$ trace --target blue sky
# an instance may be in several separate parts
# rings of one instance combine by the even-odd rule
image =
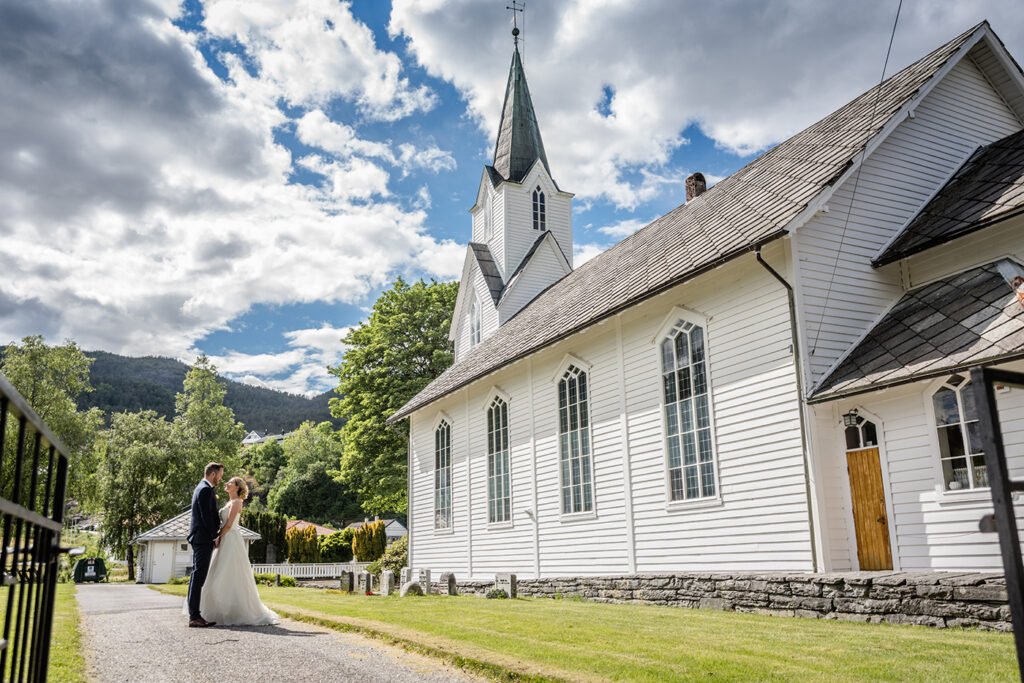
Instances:
[[[231,377],[294,392],[314,393],[335,385],[325,369],[342,358],[341,336],[365,317],[375,298],[395,277],[457,278],[469,233],[468,213],[484,163],[489,163],[512,47],[505,0],[355,0],[90,0],[79,3],[13,0],[0,7],[0,47],[15,57],[0,64],[1,198],[8,208],[0,225],[0,343],[31,334],[130,355],[165,355],[189,360],[205,352]],[[897,3],[868,0],[853,14],[845,3],[737,2],[688,5],[668,0],[528,1],[522,54],[553,175],[563,189],[576,193],[573,231],[578,263],[683,202],[683,179],[694,170],[719,179],[877,82]],[[902,9],[889,74],[986,17],[1019,60],[1024,54],[1024,19],[1010,0],[915,2]]]

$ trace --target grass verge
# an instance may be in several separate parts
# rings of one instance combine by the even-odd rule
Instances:
[[[58,584],[57,588],[49,657],[48,680],[64,683],[84,683],[86,679],[86,667],[81,638],[80,617],[75,596],[75,584]],[[7,606],[7,588],[0,588],[0,610]],[[11,661],[7,661],[7,670],[1,678],[5,679],[10,676]],[[0,612],[0,627],[3,623],[3,613]]]
[[[268,605],[289,617],[383,639],[500,680],[549,680],[558,679],[659,681],[704,679],[727,680],[767,680],[820,679],[850,681],[936,681],[943,680],[1008,681],[1016,678],[1016,661],[1011,635],[963,630],[781,618],[725,612],[540,599],[488,600],[434,596],[411,599],[372,597],[311,589],[266,587],[259,590]],[[185,586],[168,586],[160,590],[183,596]]]

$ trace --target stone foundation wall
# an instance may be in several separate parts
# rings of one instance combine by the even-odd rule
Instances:
[[[739,574],[705,573],[535,579],[519,579],[518,592],[520,597],[579,598],[600,602],[632,603],[725,610],[782,616],[923,625],[935,627],[961,627],[1003,631],[1011,630],[1005,580],[1001,575],[973,573],[863,573],[806,574]],[[458,584],[459,593],[483,596],[494,585],[492,581],[465,581]],[[433,592],[445,592],[440,584],[435,584]]]

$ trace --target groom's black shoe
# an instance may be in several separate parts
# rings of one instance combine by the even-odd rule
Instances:
[[[201,618],[191,619],[188,625],[190,627],[202,628],[214,626],[217,622],[209,622]]]

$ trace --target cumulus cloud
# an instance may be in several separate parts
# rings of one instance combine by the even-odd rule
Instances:
[[[332,97],[350,98],[368,115],[386,118],[428,106],[429,97],[403,80],[397,56],[376,49],[367,28],[352,20],[347,3],[310,1],[288,14],[294,3],[211,2],[205,19],[213,35],[236,39],[251,55],[220,54],[229,76],[219,79],[197,48],[207,35],[186,33],[172,22],[179,4],[114,0],[75,3],[14,0],[0,4],[0,90],[0,202],[5,207],[0,217],[0,342],[39,331],[55,342],[69,336],[85,347],[124,353],[185,357],[196,342],[257,304],[335,301],[359,305],[398,273],[414,272],[444,278],[457,278],[461,261],[452,257],[453,243],[434,240],[425,229],[426,213],[408,208],[388,190],[387,151],[314,117],[307,120],[326,147],[352,148],[347,158],[314,156],[302,162],[324,177],[319,186],[290,183],[298,161],[274,137],[278,127],[291,124],[279,101],[320,103]],[[225,356],[222,363],[240,376],[256,375],[296,361],[300,370],[312,352],[299,339],[280,357]],[[324,379],[325,357],[315,355],[317,371],[288,387],[303,390]]]
[[[833,110],[878,81],[896,6],[886,0],[869,0],[851,11],[848,4],[784,0],[767,4],[750,0],[696,3],[656,0],[639,3],[626,0],[569,0],[557,3],[531,3],[524,35],[523,59],[554,176],[580,199],[605,198],[621,208],[634,208],[657,193],[662,167],[685,141],[681,132],[695,124],[719,146],[736,154],[749,154],[776,143]],[[407,37],[412,52],[430,74],[449,80],[463,93],[472,116],[491,139],[496,134],[511,47],[508,27],[500,20],[501,7],[468,0],[395,0],[390,26],[393,35]],[[890,74],[986,17],[1016,54],[1024,52],[1024,16],[1016,0],[967,0],[952,4],[932,0],[904,4],[890,66]],[[652,176],[634,177],[637,168],[652,172]]]
[[[649,223],[651,221],[647,221],[631,218],[622,220],[616,223],[598,228],[599,232],[615,239],[620,240],[632,234]]]
[[[609,246],[595,243],[575,243],[573,247],[573,267],[577,268],[598,255],[608,248]]]

